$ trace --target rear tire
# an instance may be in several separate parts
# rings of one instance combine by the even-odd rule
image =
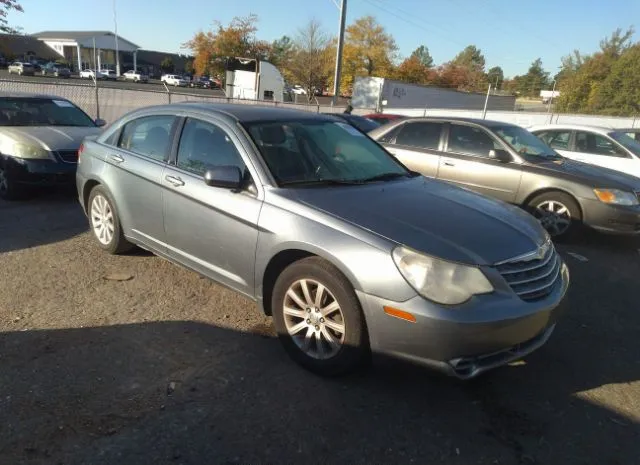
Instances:
[[[115,203],[107,190],[103,187],[98,185],[91,191],[88,202],[87,211],[90,225],[94,239],[100,248],[111,254],[121,254],[127,252],[135,246],[127,241],[124,235],[119,218]]]
[[[272,310],[274,323],[281,342],[291,358],[305,368],[317,374],[325,376],[337,376],[356,371],[370,360],[370,349],[367,329],[364,316],[352,285],[344,275],[334,266],[319,257],[309,257],[296,262],[287,267],[276,280],[272,295]]]
[[[573,197],[568,194],[561,192],[547,192],[534,197],[527,203],[526,208],[541,224],[553,239],[565,239],[575,235],[582,225],[582,219],[580,207]]]

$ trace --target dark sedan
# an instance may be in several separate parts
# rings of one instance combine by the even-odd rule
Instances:
[[[457,118],[413,118],[391,123],[373,131],[369,135],[383,145],[408,167],[426,176],[447,181],[469,189],[522,207],[537,217],[551,235],[557,237],[568,235],[584,224],[602,232],[635,235],[640,234],[640,179],[623,173],[589,165],[564,158],[531,133],[521,127],[502,122]]]

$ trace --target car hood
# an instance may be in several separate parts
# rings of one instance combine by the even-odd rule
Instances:
[[[286,195],[308,206],[334,216],[397,243],[427,254],[447,260],[470,264],[489,265],[533,251],[546,240],[546,233],[535,219],[520,209],[504,203],[443,182],[418,178],[359,186],[286,189]]]
[[[534,163],[528,163],[531,165],[547,171],[552,171],[560,174],[564,177],[568,179],[579,181],[592,187],[604,187],[628,189],[636,190],[640,189],[640,178],[621,172],[564,158],[562,159],[545,161]]]
[[[0,134],[6,135],[17,142],[37,144],[50,151],[71,150],[77,150],[85,136],[100,134],[102,128],[94,127],[80,127],[58,126],[54,127],[36,126],[25,126],[21,127],[4,127],[0,128]]]

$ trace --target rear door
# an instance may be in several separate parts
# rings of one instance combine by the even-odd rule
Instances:
[[[426,121],[406,122],[393,130],[390,134],[383,136],[380,141],[391,153],[410,169],[428,177],[435,178],[437,175],[442,144],[442,134],[445,123]]]
[[[512,162],[502,162],[495,159],[489,158],[489,150],[504,149],[503,145],[483,128],[459,123],[451,123],[448,127],[448,136],[444,154],[440,158],[440,166],[438,172],[438,178],[495,198],[511,203],[515,202],[522,174],[520,165]]]
[[[247,184],[251,185],[250,175],[241,154],[243,149],[237,136],[223,121],[188,118],[182,130],[175,159],[167,166],[162,177],[164,209],[164,226],[166,231],[168,254],[177,261],[213,279],[248,295],[254,295],[254,283],[255,252],[258,234],[257,225],[262,202],[258,197],[256,189],[248,189],[237,192],[229,189],[209,186],[204,183],[205,170],[224,165],[237,166],[248,177]]]
[[[108,180],[108,186],[116,202],[126,234],[141,242],[164,252],[165,233],[164,228],[161,179],[179,120],[175,115],[159,115],[141,116],[129,122],[123,126],[116,146],[109,147],[105,159],[107,163],[105,176]]]

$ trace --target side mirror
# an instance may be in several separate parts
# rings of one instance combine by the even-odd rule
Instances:
[[[103,127],[108,123],[104,120],[99,118],[95,120],[95,123],[97,127]]]
[[[208,186],[217,187],[235,190],[239,189],[242,185],[243,180],[241,170],[236,166],[230,166],[219,166],[207,170],[204,175],[204,181]]]
[[[492,159],[496,160],[502,163],[506,163],[511,161],[512,159],[511,155],[505,150],[503,149],[493,149],[489,151],[489,158]]]

